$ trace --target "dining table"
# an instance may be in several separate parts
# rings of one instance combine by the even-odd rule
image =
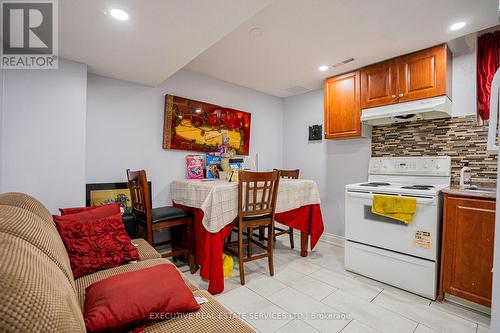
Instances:
[[[238,183],[215,179],[184,179],[173,181],[171,185],[171,193],[174,206],[192,212],[193,216],[195,242],[196,262],[200,267],[200,275],[202,279],[209,281],[208,290],[211,294],[221,293],[224,289],[223,261],[222,257],[224,241],[229,235],[237,221],[238,213]],[[324,229],[320,205],[320,197],[318,187],[315,181],[306,179],[283,179],[279,182],[275,213],[275,221],[283,225],[291,227],[301,232],[301,242],[300,255],[306,258],[310,239],[311,250],[315,247]]]

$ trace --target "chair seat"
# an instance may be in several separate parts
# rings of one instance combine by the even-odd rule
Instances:
[[[262,219],[266,219],[271,218],[271,214],[264,214],[266,215],[261,215],[245,216],[243,217],[243,221],[253,221]]]
[[[182,218],[191,216],[192,215],[188,212],[182,209],[170,206],[164,206],[166,207],[162,207],[154,208],[152,210],[152,223],[159,223],[159,222]]]

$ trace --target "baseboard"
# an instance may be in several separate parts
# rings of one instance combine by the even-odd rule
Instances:
[[[320,241],[338,246],[344,247],[345,245],[345,238],[341,236],[329,233],[325,233],[325,231],[320,238]]]
[[[323,232],[322,236],[321,236],[319,241],[338,246],[343,247],[345,246],[345,238],[341,236],[329,233]],[[300,239],[300,233],[301,232],[296,229],[294,229],[294,233],[296,238]]]
[[[449,302],[468,309],[472,309],[473,310],[487,315],[491,315],[491,308],[478,304],[472,302],[461,298],[456,296],[445,293],[444,299]]]

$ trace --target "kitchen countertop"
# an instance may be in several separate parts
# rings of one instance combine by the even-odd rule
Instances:
[[[451,186],[451,187],[443,189],[442,192],[451,195],[465,197],[479,198],[483,199],[496,200],[496,191],[490,191],[472,190],[468,190],[462,189],[458,186]]]

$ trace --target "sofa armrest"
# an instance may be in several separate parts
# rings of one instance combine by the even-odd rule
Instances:
[[[144,260],[161,258],[161,254],[157,251],[145,240],[141,238],[137,238],[139,239],[133,239],[131,243],[138,247],[137,248],[139,252],[139,259],[140,261]]]

